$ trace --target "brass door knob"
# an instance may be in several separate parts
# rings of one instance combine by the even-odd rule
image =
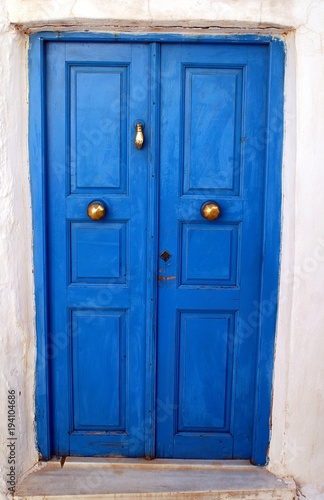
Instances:
[[[203,204],[201,208],[201,214],[205,219],[210,220],[214,220],[218,218],[221,212],[220,207],[216,202],[212,201],[208,201]]]
[[[98,220],[102,219],[105,215],[106,211],[105,207],[102,203],[97,201],[93,201],[88,205],[87,212],[88,216],[93,220]]]

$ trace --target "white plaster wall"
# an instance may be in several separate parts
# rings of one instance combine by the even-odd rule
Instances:
[[[35,348],[31,223],[30,197],[27,150],[26,38],[10,30],[5,2],[0,2],[0,208],[0,378],[0,492],[6,491],[5,482],[7,471],[8,450],[7,445],[7,401],[8,390],[15,390],[17,403],[16,420],[16,434],[18,438],[16,445],[16,472],[19,476],[37,460],[34,441],[34,370]]]
[[[4,491],[6,420],[5,398],[8,386],[21,391],[18,401],[18,420],[19,444],[18,475],[28,469],[37,459],[34,443],[33,422],[33,394],[35,343],[31,240],[31,220],[27,152],[27,96],[25,35],[14,31],[14,26],[34,31],[62,26],[81,30],[88,27],[105,30],[129,26],[172,26],[176,27],[213,26],[224,30],[231,27],[236,31],[276,32],[276,27],[284,27],[287,50],[285,113],[283,228],[280,297],[275,366],[272,433],[269,468],[281,474],[292,475],[302,487],[302,493],[309,499],[324,499],[324,309],[324,222],[323,218],[324,158],[324,0],[178,0],[145,0],[141,2],[104,0],[0,0],[0,54],[1,60],[0,131],[1,203],[0,218],[1,296],[0,407],[0,490]]]
[[[175,2],[171,0],[145,0],[141,2],[135,2],[131,0],[125,0],[121,3],[112,1],[93,0],[8,0],[8,7],[11,21],[24,24],[37,22],[46,24],[50,21],[63,20],[74,22],[78,20],[100,20],[105,22],[114,20],[141,21],[151,22],[155,25],[163,21],[177,24],[180,19],[195,24],[201,21],[209,21],[221,24],[238,25],[243,22],[252,23],[269,23],[296,26],[305,21],[310,4],[318,4],[320,1],[302,0],[257,0],[249,0],[245,2],[238,0],[179,0]]]
[[[284,176],[284,225],[280,306],[277,337],[277,352],[275,366],[273,420],[273,433],[270,450],[271,466],[276,470],[283,470],[292,475],[303,485],[303,493],[309,498],[324,498],[324,311],[323,303],[324,293],[324,224],[321,207],[324,184],[324,22],[324,2],[310,2],[306,17],[296,31],[295,43],[296,51],[289,50],[288,73],[296,73],[295,97],[291,78],[287,78],[286,97],[286,138]]]

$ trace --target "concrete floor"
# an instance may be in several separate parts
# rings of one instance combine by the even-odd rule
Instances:
[[[90,499],[95,500],[112,499],[116,500],[149,499],[169,499],[178,500],[187,499],[196,500],[200,499],[209,500],[213,499],[226,500],[233,498],[248,500],[292,500],[295,496],[295,484],[290,480],[283,481],[262,468],[252,466],[248,461],[222,461],[170,460],[158,459],[151,461],[140,459],[68,458],[62,467],[58,459],[37,466],[19,485],[14,496],[15,499],[36,500]]]

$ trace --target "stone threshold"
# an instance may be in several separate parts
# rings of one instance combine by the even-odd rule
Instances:
[[[180,460],[158,459],[148,461],[144,459],[67,457],[65,461],[56,459],[38,464],[20,483],[14,495],[14,499],[25,500],[133,500],[146,499],[199,500],[228,500],[234,498],[242,500],[294,500],[296,493],[295,483],[290,479],[280,479],[262,467],[257,467],[244,460],[215,461],[211,460]]]

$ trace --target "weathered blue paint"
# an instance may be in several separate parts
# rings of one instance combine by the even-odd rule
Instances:
[[[198,44],[162,45],[161,83],[160,246],[172,255],[171,259],[161,264],[158,321],[158,399],[162,403],[157,420],[157,452],[159,456],[183,458],[251,458],[251,450],[259,327],[250,318],[260,300],[260,281],[263,252],[263,211],[267,144],[263,144],[261,134],[267,127],[268,48],[264,46],[205,45],[202,50]],[[206,221],[201,215],[200,207],[211,198],[221,206],[221,215],[215,222]]]
[[[232,44],[250,44],[267,45],[274,42],[280,42],[280,36],[255,34],[219,34],[193,34],[189,32],[185,34],[171,33],[147,33],[143,34],[137,33],[105,33],[73,32],[53,32],[41,32],[31,36],[31,40],[40,39],[47,41],[58,41],[90,42],[101,41],[117,43],[122,42],[161,43],[189,42],[202,44],[211,43],[221,44],[225,42]]]
[[[148,99],[149,73],[142,70],[149,66],[149,46],[144,44],[99,44],[51,43],[46,48],[47,131],[48,243],[50,259],[50,344],[54,352],[51,367],[54,451],[61,454],[113,455],[144,456],[145,337],[146,299],[146,259],[147,209],[147,163],[150,141],[149,136],[140,152],[134,146],[135,123],[138,118],[146,122],[145,130],[150,130],[150,121]],[[87,215],[87,204],[96,199],[102,200],[108,211],[102,221],[91,221]]]
[[[160,123],[160,44],[154,43],[150,43],[150,94],[149,98],[151,115],[150,120],[152,125],[150,131],[151,153],[148,159],[148,217],[147,221],[148,227],[147,236],[147,307],[146,330],[146,369],[147,377],[146,382],[145,405],[145,457],[155,457],[155,432],[156,410],[156,359],[157,329],[156,314],[157,294],[158,272],[158,233],[156,229],[158,225],[159,187]]]
[[[252,455],[251,461],[257,465],[262,465],[266,463],[270,436],[270,420],[272,396],[272,380],[277,312],[280,251],[281,221],[281,201],[282,175],[281,171],[283,138],[284,78],[285,53],[283,42],[270,43],[269,50],[269,72],[267,110],[266,173],[265,186],[264,223],[263,260],[261,279],[260,315],[257,378],[255,386],[255,407]]]
[[[160,456],[196,458],[250,458],[256,463],[265,463],[269,435],[269,419],[279,260],[281,175],[283,44],[268,37],[186,37],[178,35],[45,34],[31,36],[31,76],[30,151],[34,216],[38,346],[37,425],[40,450],[46,458],[52,453],[93,455]],[[208,199],[217,199],[223,212],[217,221],[207,222],[200,215],[201,204]],[[92,222],[86,215],[87,204],[94,199],[103,201],[109,209],[104,221]],[[138,119],[145,121],[145,146],[140,152],[133,146],[134,122]],[[49,349],[50,388],[44,387],[41,369]],[[266,317],[259,305],[271,300],[274,307]],[[165,264],[157,255],[166,249],[172,257]],[[41,72],[45,60],[46,86]],[[45,211],[39,219],[39,202]],[[160,278],[157,297],[157,274]],[[158,376],[156,393],[156,360]]]
[[[46,224],[45,161],[44,112],[45,108],[44,83],[44,44],[42,40],[33,40],[36,42],[30,44],[29,53],[29,101],[30,105],[29,120],[29,155],[30,167],[33,225],[34,265],[36,313],[36,343],[37,347],[36,364],[35,413],[38,448],[43,459],[50,459],[52,452],[50,430],[50,405],[48,343],[48,302],[47,277]]]

